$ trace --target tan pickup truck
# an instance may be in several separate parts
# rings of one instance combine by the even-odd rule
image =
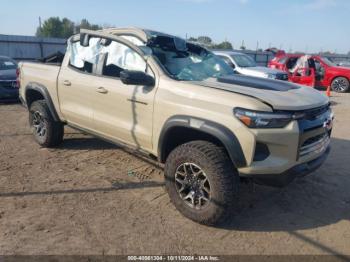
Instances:
[[[273,185],[283,185],[318,168],[324,161],[328,153],[333,118],[327,97],[313,89],[282,81],[237,75],[225,62],[206,49],[176,37],[154,31],[132,28],[95,31],[85,30],[69,39],[66,55],[59,64],[24,62],[19,65],[20,98],[29,111],[29,118],[36,142],[45,147],[58,146],[62,141],[64,133],[64,124],[126,147],[159,162],[164,168],[166,188],[173,203],[182,214],[191,219],[204,224],[214,224],[232,215],[238,194],[240,178],[251,178],[258,182]]]

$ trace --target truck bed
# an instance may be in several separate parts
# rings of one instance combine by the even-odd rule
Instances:
[[[33,85],[40,86],[46,90],[50,95],[57,109],[58,108],[58,104],[57,87],[57,80],[61,67],[60,65],[54,63],[34,62],[19,62],[20,78],[20,96],[26,103],[26,87],[29,85]]]

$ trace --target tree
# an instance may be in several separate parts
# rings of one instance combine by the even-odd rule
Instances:
[[[62,21],[62,37],[64,38],[68,38],[75,33],[75,26],[73,22],[66,18],[63,18]]]
[[[50,17],[49,19],[45,20],[42,27],[37,29],[37,31],[36,35],[42,37],[58,37],[58,38],[62,37],[63,27],[62,22],[59,17]]]
[[[213,48],[216,49],[232,50],[233,48],[232,44],[230,42],[226,41],[223,42],[216,45],[213,45]]]
[[[210,37],[206,36],[199,36],[197,39],[197,41],[205,45],[211,45],[212,43],[212,39]]]
[[[63,18],[62,20],[58,17],[50,17],[49,19],[45,20],[42,27],[38,27],[36,32],[36,36],[41,37],[51,37],[64,38],[68,38],[75,33],[79,33],[81,28],[93,30],[98,30],[102,29],[102,27],[96,24],[90,24],[88,20],[86,19],[82,19],[80,23],[76,24],[67,18]]]
[[[101,30],[102,28],[102,27],[96,24],[90,24],[88,20],[86,19],[82,19],[79,25],[76,26],[77,32],[79,32],[81,28],[82,29],[97,30]]]
[[[196,42],[199,40],[197,38],[191,37],[187,40],[190,42]]]
[[[233,45],[228,41],[226,41],[226,40],[218,44],[214,43],[211,38],[207,36],[200,36],[197,38],[193,37],[189,37],[186,41],[193,42],[207,48],[212,49],[218,49],[231,50],[233,49]]]

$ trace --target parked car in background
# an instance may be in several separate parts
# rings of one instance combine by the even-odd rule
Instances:
[[[350,69],[350,61],[340,61],[342,62],[337,62],[337,65],[343,67],[349,67]]]
[[[8,57],[2,56],[0,56],[0,102],[16,101],[18,98],[19,91],[17,83],[17,76],[16,72],[17,68],[17,62],[12,59]]]
[[[289,74],[289,80],[292,82],[313,87],[325,87],[331,86],[332,91],[341,92],[345,92],[349,91],[350,82],[350,68],[338,66],[327,58],[320,56],[308,56],[306,64],[298,67],[298,63],[301,59],[305,59],[305,55],[301,54],[287,54],[280,56],[276,56],[274,59],[270,61],[268,65],[270,68],[283,70]]]
[[[237,52],[231,51],[213,51],[213,53],[221,58],[229,65],[236,71],[234,72],[244,75],[257,77],[288,81],[288,74],[281,70],[273,69],[266,67],[258,66],[254,60],[249,56],[245,54]]]

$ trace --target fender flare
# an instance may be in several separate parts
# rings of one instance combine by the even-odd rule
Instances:
[[[231,130],[224,126],[218,123],[212,121],[199,118],[182,115],[177,115],[168,119],[165,123],[160,134],[158,146],[158,155],[161,162],[165,161],[165,145],[167,138],[167,134],[174,128],[179,127],[183,127],[191,129],[194,129],[212,136],[218,139],[225,147],[228,153],[231,160],[234,164],[236,168],[245,167],[247,164],[246,160],[244,156],[242,148],[237,138]]]
[[[54,120],[55,121],[59,122],[61,121],[58,115],[52,100],[50,95],[46,87],[41,84],[35,82],[31,82],[27,84],[25,88],[25,98],[27,105],[27,106],[29,110],[28,99],[28,91],[33,90],[38,92],[43,96],[45,101]]]

